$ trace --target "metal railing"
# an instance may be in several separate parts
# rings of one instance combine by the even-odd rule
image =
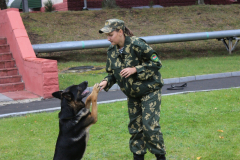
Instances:
[[[217,39],[220,41],[222,41],[226,48],[229,52],[230,55],[235,48],[239,40],[240,34],[240,30],[225,30],[223,31],[204,32],[190,33],[181,34],[159,35],[153,36],[139,37],[145,40],[148,44],[169,43],[177,42],[194,41],[212,39]],[[40,44],[36,44],[32,45],[33,48],[36,54],[41,53],[72,50],[88,49],[99,48],[105,48],[109,46],[110,42],[105,39],[100,39],[102,40],[97,40],[75,41],[71,41],[54,43]],[[236,40],[235,44],[233,44],[233,40]]]

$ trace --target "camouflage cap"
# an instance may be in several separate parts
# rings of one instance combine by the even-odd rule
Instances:
[[[108,33],[112,32],[117,29],[121,29],[123,30],[125,29],[124,22],[124,21],[117,19],[108,19],[110,20],[106,20],[105,25],[102,29],[99,30],[99,33]]]

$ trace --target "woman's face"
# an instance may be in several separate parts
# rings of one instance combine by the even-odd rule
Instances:
[[[118,45],[121,39],[120,38],[122,37],[122,33],[120,31],[116,32],[118,31],[114,31],[110,33],[105,34],[107,35],[107,36],[108,41],[110,41],[112,45]]]

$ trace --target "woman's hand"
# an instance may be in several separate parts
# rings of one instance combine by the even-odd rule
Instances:
[[[107,81],[106,80],[102,81],[99,85],[100,87],[100,91],[102,91],[102,88],[103,90],[106,86],[107,85]]]
[[[126,78],[133,74],[137,72],[136,68],[134,67],[128,67],[130,68],[126,68],[121,71],[120,74],[122,77]]]

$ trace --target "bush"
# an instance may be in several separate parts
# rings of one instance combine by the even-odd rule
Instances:
[[[1,10],[6,9],[7,9],[6,1],[4,0],[0,0],[0,8]]]
[[[154,4],[153,0],[151,0],[149,3],[149,7],[152,8]]]
[[[45,12],[51,12],[55,10],[55,7],[53,7],[53,2],[50,0],[48,0],[48,1],[44,3],[45,8]]]
[[[115,0],[103,0],[102,3],[102,8],[110,8],[108,9],[113,8],[118,8],[118,7]]]

